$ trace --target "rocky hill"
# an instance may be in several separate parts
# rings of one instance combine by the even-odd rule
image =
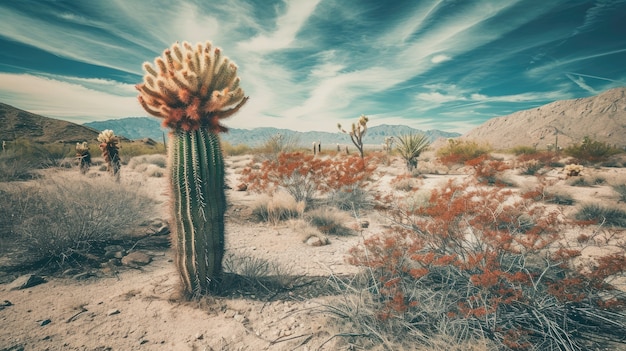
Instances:
[[[479,142],[486,142],[496,149],[505,149],[517,146],[534,146],[538,148],[544,148],[558,141],[558,147],[566,147],[575,143],[580,143],[585,136],[622,148],[626,147],[626,86],[605,91],[597,96],[576,99],[557,101],[537,108],[521,111],[509,115],[491,119],[463,135],[461,139],[467,139]]]
[[[250,129],[241,129],[231,128],[228,133],[222,135],[222,140],[234,145],[243,144],[253,147],[261,145],[271,137],[278,134],[289,140],[293,140],[296,144],[307,147],[314,142],[321,142],[322,146],[329,145],[344,144],[352,145],[349,136],[338,132],[334,133],[313,131],[305,132],[298,132],[286,129],[267,127]],[[155,140],[161,141],[166,130],[161,127],[159,119],[146,117],[130,117],[119,119],[85,123],[85,125],[99,130],[108,129],[114,130],[116,134],[132,139],[150,138]],[[401,125],[383,125],[370,127],[364,139],[364,143],[381,145],[386,137],[391,136],[412,133],[425,133],[430,140],[441,138],[451,138],[460,136],[460,133],[451,133],[438,130],[423,131]]]
[[[69,122],[41,116],[22,110],[6,104],[0,103],[0,140],[8,141],[22,138],[26,138],[32,141],[43,143],[48,143],[61,142],[72,143],[86,141],[96,141],[99,131],[89,127]]]

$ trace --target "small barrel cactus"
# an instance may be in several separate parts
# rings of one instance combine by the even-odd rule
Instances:
[[[238,111],[248,99],[239,85],[236,65],[221,55],[221,51],[209,42],[193,46],[186,42],[181,45],[176,43],[164,51],[162,57],[156,57],[154,67],[148,62],[142,66],[146,72],[143,83],[137,85],[139,102],[147,112],[154,116],[163,118],[163,125],[171,129],[169,135],[168,158],[172,192],[173,241],[176,251],[176,261],[185,293],[191,297],[217,291],[222,273],[222,263],[224,252],[224,215],[226,207],[224,176],[224,163],[218,133],[228,131],[219,121]]]
[[[99,147],[102,153],[102,156],[107,164],[108,171],[118,180],[120,175],[121,163],[119,155],[119,145],[118,147],[119,139],[115,135],[113,131],[107,129],[100,133],[97,139],[100,142]]]
[[[76,157],[79,163],[80,174],[86,174],[91,166],[91,156],[87,142],[76,143]]]

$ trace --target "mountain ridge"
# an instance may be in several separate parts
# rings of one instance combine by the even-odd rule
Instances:
[[[592,97],[556,101],[531,109],[519,111],[505,116],[492,118],[477,127],[462,135],[463,139],[487,142],[496,149],[505,149],[517,146],[533,146],[539,148],[545,148],[556,143],[559,147],[563,147],[582,142],[583,138],[587,136],[595,140],[603,142],[622,148],[626,148],[626,86],[610,89]]]
[[[292,141],[301,146],[307,146],[319,141],[323,146],[339,144],[343,145],[352,144],[349,136],[339,132],[334,133],[317,131],[300,132],[282,128],[268,127],[258,127],[251,129],[244,129],[230,128],[229,132],[221,135],[221,139],[233,145],[243,144],[253,147],[260,146],[271,137],[280,134],[285,138]],[[161,127],[159,119],[148,117],[128,117],[126,118],[84,123],[84,125],[100,130],[111,129],[118,135],[122,135],[130,139],[136,139],[149,138],[160,141],[168,131]],[[462,134],[435,130],[422,131],[403,125],[383,125],[369,127],[364,140],[366,144],[378,145],[383,143],[386,137],[412,133],[423,133],[432,141],[441,138],[454,138]]]

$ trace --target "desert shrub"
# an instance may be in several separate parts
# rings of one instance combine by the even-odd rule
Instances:
[[[295,134],[291,136],[286,136],[282,134],[278,133],[267,138],[267,139],[261,146],[257,148],[257,152],[263,155],[267,158],[275,160],[279,154],[284,153],[290,153],[297,149],[298,142],[298,138]]]
[[[249,184],[248,189],[254,191],[272,193],[278,189],[284,189],[298,201],[302,201],[309,204],[317,192],[322,194],[340,190],[346,187],[362,186],[376,167],[367,163],[368,158],[363,159],[355,156],[350,157],[322,158],[298,152],[293,153],[280,153],[275,160],[271,159],[265,160],[258,168],[253,166],[245,168],[242,172],[242,181]]]
[[[13,226],[16,234],[34,260],[48,260],[62,264],[69,259],[79,258],[95,246],[131,234],[132,230],[151,213],[152,202],[132,185],[121,185],[108,178],[76,179],[68,181],[67,176],[45,178],[32,185],[24,185],[14,188],[10,195],[14,197],[23,197],[20,201],[21,206],[12,208],[10,215],[20,219]]]
[[[622,202],[626,202],[626,184],[618,184],[612,186],[613,190],[618,193],[619,197],[619,199],[618,201]]]
[[[224,272],[234,274],[244,278],[247,282],[255,285],[259,289],[270,291],[275,294],[276,289],[283,288],[293,283],[294,279],[291,267],[281,265],[263,258],[255,257],[247,255],[245,256],[233,253],[227,253],[223,259]],[[227,289],[229,284],[236,284],[230,279],[224,282]],[[233,286],[229,288],[240,291],[241,287]]]
[[[591,184],[587,178],[583,177],[574,177],[576,178],[571,178],[568,182],[569,186],[585,187],[589,187],[592,185]]]
[[[514,152],[517,156],[516,159],[521,169],[520,173],[524,175],[534,175],[540,170],[545,167],[555,167],[556,163],[558,159],[556,153],[548,151],[538,151],[534,149],[522,151],[517,151],[514,148]]]
[[[473,141],[468,141],[452,139],[449,139],[447,146],[441,148],[437,151],[437,155],[442,163],[447,165],[460,164],[487,154],[490,152],[490,148],[485,145],[480,145]]]
[[[611,156],[615,155],[621,152],[621,150],[615,148],[606,143],[600,142],[592,139],[588,137],[584,137],[581,144],[572,145],[565,149],[564,153],[574,158],[581,163],[593,163],[605,161]]]
[[[572,262],[581,252],[558,246],[560,223],[558,213],[525,199],[512,200],[511,191],[500,188],[476,188],[475,184],[449,182],[443,188],[433,190],[428,205],[411,209],[398,206],[390,211],[394,224],[389,232],[371,237],[350,251],[349,262],[363,268],[366,279],[366,288],[350,286],[347,293],[351,297],[367,298],[369,306],[375,311],[368,319],[351,320],[358,332],[375,336],[383,343],[401,341],[428,345],[433,335],[448,335],[461,341],[489,339],[502,350],[580,350],[601,345],[603,341],[620,341],[626,329],[626,295],[607,283],[607,278],[626,271],[626,259],[621,254],[599,258],[597,265],[578,270]]]
[[[72,146],[61,143],[47,144],[36,143],[26,139],[19,139],[17,140],[8,142],[4,151],[0,152],[0,181],[24,180],[36,177],[34,170],[39,169],[60,166],[65,159],[74,156]]]
[[[250,153],[252,149],[247,145],[245,144],[241,144],[233,145],[226,141],[221,141],[221,146],[224,154],[228,156],[238,156]]]
[[[325,234],[344,236],[354,234],[354,230],[349,227],[349,223],[353,222],[354,220],[348,213],[327,208],[318,208],[307,212],[305,216],[308,221],[321,232]]]
[[[256,200],[252,207],[252,213],[259,221],[271,223],[275,225],[281,221],[283,221],[301,216],[305,208],[304,202],[295,200],[290,194],[283,192],[276,192],[271,196],[267,195],[261,197]]]
[[[525,146],[517,146],[515,147],[514,147],[510,150],[513,154],[517,156],[524,155],[532,155],[537,153],[538,151],[535,147]]]
[[[405,191],[406,192],[416,190],[420,184],[420,179],[416,178],[413,174],[402,174],[397,176],[390,181],[390,185],[391,185],[393,189],[400,191]]]
[[[374,206],[374,199],[370,191],[360,186],[354,185],[352,186],[346,186],[339,188],[341,189],[331,191],[323,202],[328,205],[344,211],[348,211],[357,216],[361,213],[361,211],[372,209]]]
[[[502,186],[509,185],[509,182],[505,181],[501,176],[503,171],[510,169],[510,166],[503,161],[490,158],[486,153],[474,159],[469,160],[465,162],[466,165],[472,167],[474,170],[474,176],[480,184]]]
[[[626,228],[626,212],[618,208],[613,208],[601,206],[597,204],[588,204],[583,206],[575,215],[575,219],[582,221],[592,221],[596,223],[611,226]]]

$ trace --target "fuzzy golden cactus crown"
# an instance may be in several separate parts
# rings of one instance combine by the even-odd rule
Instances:
[[[153,67],[149,62],[144,63],[143,67],[146,72],[143,83],[136,86],[139,93],[138,100],[145,110],[152,115],[164,119],[163,125],[172,129],[190,131],[205,127],[214,132],[224,132],[228,129],[220,124],[220,120],[228,117],[235,113],[248,100],[243,91],[239,86],[240,80],[237,74],[237,66],[227,58],[222,56],[219,48],[212,47],[211,42],[198,43],[195,47],[186,42],[182,44],[176,43],[164,51],[162,57],[156,57]]]

